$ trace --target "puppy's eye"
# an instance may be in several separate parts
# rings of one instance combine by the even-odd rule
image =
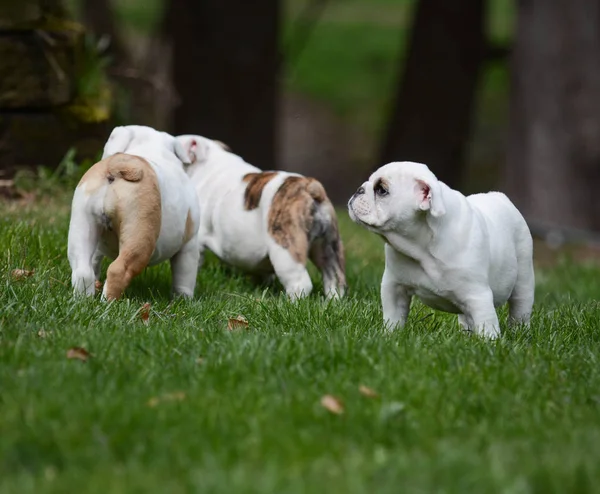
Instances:
[[[374,190],[375,194],[381,197],[388,195],[388,190],[383,186],[381,182],[380,182],[375,185]]]

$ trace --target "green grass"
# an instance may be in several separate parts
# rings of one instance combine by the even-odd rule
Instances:
[[[277,285],[263,286],[210,258],[200,273],[196,300],[171,303],[168,266],[153,267],[137,278],[123,300],[107,305],[97,300],[72,299],[66,249],[69,191],[58,190],[53,198],[26,206],[0,204],[0,383],[0,492],[161,492],[344,492],[546,493],[598,492],[600,443],[600,304],[600,270],[595,264],[576,264],[567,260],[537,272],[537,301],[531,330],[510,330],[496,343],[461,334],[454,317],[414,305],[407,329],[389,335],[382,332],[378,286],[383,267],[381,240],[350,223],[344,211],[339,212],[346,247],[350,295],[341,302],[326,303],[318,293],[296,304],[286,301]],[[346,408],[342,415],[331,414],[319,404],[325,393],[341,398]],[[94,356],[86,362],[66,359],[68,348],[82,346]],[[249,329],[227,331],[227,319],[240,314],[249,319]],[[34,276],[16,282],[9,273],[16,268],[35,269]],[[141,321],[138,312],[145,301],[153,304],[148,326]],[[359,393],[361,383],[379,392],[379,399],[367,398]],[[500,311],[503,328],[507,313]]]

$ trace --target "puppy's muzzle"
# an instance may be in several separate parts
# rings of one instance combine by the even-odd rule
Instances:
[[[348,203],[348,205],[350,208],[352,204],[355,199],[359,196],[364,194],[365,192],[365,188],[362,186],[360,186],[354,194],[353,194]]]

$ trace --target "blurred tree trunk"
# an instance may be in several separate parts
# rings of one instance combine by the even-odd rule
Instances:
[[[114,14],[110,0],[83,0],[81,4],[83,20],[87,28],[93,32],[96,36],[108,36],[109,40],[109,52],[114,56],[116,65],[126,64],[128,58],[128,54],[115,22]]]
[[[512,64],[511,126],[506,174],[506,190],[528,219],[550,225],[595,229],[600,229],[600,118],[600,0],[521,0],[518,4],[518,22]]]
[[[194,133],[221,140],[248,161],[262,168],[275,168],[278,86],[277,81],[280,4],[277,0],[171,0],[165,19],[164,29],[172,42],[174,83],[180,102],[174,114],[174,133]]]
[[[484,26],[485,12],[485,0],[420,0],[417,5],[404,72],[399,82],[398,91],[382,147],[377,167],[391,161],[409,160],[425,162],[440,179],[454,188],[460,184],[464,167],[464,155],[469,136],[472,112],[480,70],[486,51]]]

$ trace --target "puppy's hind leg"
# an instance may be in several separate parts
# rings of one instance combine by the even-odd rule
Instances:
[[[86,211],[84,204],[77,204],[78,194],[76,190],[73,206],[68,237],[68,256],[72,272],[72,284],[74,293],[89,296],[95,295],[95,276],[93,262],[93,258],[96,251],[100,235],[100,228],[96,223],[94,217]]]
[[[180,295],[187,298],[193,298],[200,258],[200,252],[198,244],[197,234],[182,247],[183,248],[170,259],[172,275],[172,290],[174,295]]]
[[[118,257],[109,265],[107,272],[107,277],[103,289],[102,298],[108,300],[114,300],[120,298],[124,291],[129,285],[132,279],[142,272],[149,262],[155,246],[155,241],[150,244],[141,239],[130,238],[128,241],[120,242]]]
[[[100,280],[102,262],[104,258],[104,256],[100,251],[96,250],[95,254],[94,252],[92,263],[94,271],[95,278],[96,282]]]
[[[339,298],[344,296],[346,287],[344,252],[342,243],[337,229],[337,225],[332,225],[330,230],[322,237],[315,240],[311,247],[309,255],[313,263],[318,267],[322,274],[325,295],[328,299],[333,298]]]
[[[155,173],[145,160],[126,158],[109,163],[109,171],[115,179],[108,192],[105,201],[105,209],[112,211],[113,223],[118,226],[119,254],[107,270],[107,278],[103,290],[103,298],[109,300],[118,299],[134,277],[138,275],[150,262],[160,231],[162,218],[161,213],[161,198]]]
[[[529,237],[529,241],[520,246],[517,262],[518,268],[517,281],[508,302],[509,304],[509,315],[511,324],[529,324],[531,314],[534,301],[535,283],[531,240]]]
[[[288,250],[273,241],[269,243],[269,251],[268,253],[270,261],[278,278],[284,287],[288,296],[292,299],[298,299],[309,295],[312,290],[312,283],[305,264],[295,259]]]

